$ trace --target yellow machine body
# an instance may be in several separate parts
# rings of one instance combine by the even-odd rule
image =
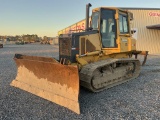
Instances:
[[[141,54],[141,51],[136,51],[136,40],[132,38],[130,27],[131,14],[127,11],[116,8],[101,7],[92,10],[92,18],[91,29],[87,26],[86,31],[79,33],[73,33],[70,35],[63,35],[59,36],[59,61],[52,58],[41,57],[16,54],[14,58],[17,65],[17,74],[16,78],[12,81],[11,85],[15,87],[19,88],[36,95],[60,105],[65,107],[79,114],[80,114],[80,110],[78,98],[79,96],[79,86],[81,85],[94,92],[98,92],[103,90],[125,82],[134,78],[138,77],[140,70],[140,64],[139,60],[131,58],[133,54],[134,55]],[[107,28],[108,22],[111,21],[107,17],[110,15],[115,23],[112,26]],[[111,34],[107,37],[110,29],[112,29]]]

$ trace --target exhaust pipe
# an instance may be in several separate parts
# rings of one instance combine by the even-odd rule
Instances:
[[[89,10],[92,5],[89,3],[86,5],[86,18],[85,31],[89,31]]]

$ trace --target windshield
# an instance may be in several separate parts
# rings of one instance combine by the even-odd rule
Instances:
[[[92,15],[92,26],[93,30],[97,30],[98,28],[98,22],[99,16],[99,12],[94,12]]]
[[[116,41],[115,43],[116,39],[116,25],[115,14],[115,10],[102,9],[101,13],[102,11],[101,19],[101,23],[100,25],[101,29],[100,31],[102,40],[102,44],[104,48],[116,47]]]

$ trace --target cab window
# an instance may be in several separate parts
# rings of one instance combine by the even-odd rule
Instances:
[[[119,23],[120,27],[119,25],[120,31],[121,34],[125,34],[129,33],[128,19],[126,18],[128,18],[127,15],[119,14]]]
[[[100,30],[102,42],[103,48],[107,48],[116,47],[116,41],[115,43],[116,39],[116,25],[115,14],[115,10],[103,9],[101,11],[101,17],[100,28],[101,26]]]

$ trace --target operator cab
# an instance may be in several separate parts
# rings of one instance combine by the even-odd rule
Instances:
[[[118,46],[116,42],[118,35],[124,36],[129,35],[130,35],[129,28],[129,20],[128,13],[126,11],[118,9],[112,8],[107,8],[103,7],[101,8],[97,8],[92,10],[92,20],[91,24],[92,30],[98,30],[100,35],[100,39],[102,43],[102,48],[117,48]]]

